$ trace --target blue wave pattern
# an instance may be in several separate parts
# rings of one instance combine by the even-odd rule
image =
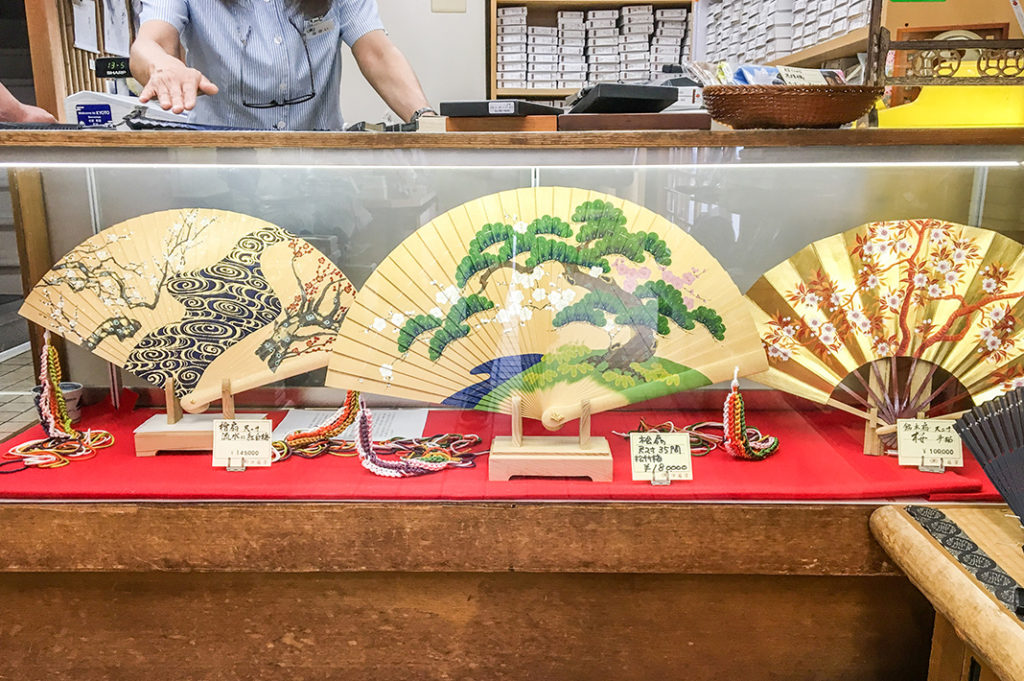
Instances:
[[[282,304],[265,278],[259,259],[267,247],[287,240],[292,236],[278,227],[270,226],[245,235],[222,260],[208,267],[169,278],[166,286],[167,292],[185,307],[183,319],[149,332],[130,352],[125,369],[158,386],[164,386],[169,379],[174,378],[176,395],[183,397],[197,385],[207,367],[229,348],[249,335],[275,321],[282,311]]]
[[[487,375],[487,378],[465,388],[445,399],[441,404],[445,406],[453,406],[467,408],[477,408],[481,400],[502,384],[517,377],[525,371],[540,362],[543,358],[542,354],[531,353],[497,358],[481,364],[470,371],[470,375]]]

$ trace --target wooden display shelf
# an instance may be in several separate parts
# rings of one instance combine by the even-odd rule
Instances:
[[[816,67],[829,60],[852,56],[858,53],[867,51],[869,34],[869,27],[865,26],[825,41],[772,62],[775,66]]]

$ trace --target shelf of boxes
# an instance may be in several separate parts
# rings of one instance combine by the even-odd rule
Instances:
[[[732,64],[757,63],[811,64],[816,52],[827,54],[824,58],[854,54],[869,23],[870,0],[766,0],[757,4],[744,0],[710,0],[707,9],[707,59],[714,62],[727,61]],[[826,50],[814,49],[825,43],[831,43]],[[808,52],[793,59],[794,53]]]
[[[492,97],[565,97],[586,86],[602,82],[640,83],[650,80],[667,64],[678,64],[691,48],[689,3],[669,2],[618,5],[606,2],[569,2],[557,5],[547,1],[510,4],[493,1],[494,73],[492,77]]]

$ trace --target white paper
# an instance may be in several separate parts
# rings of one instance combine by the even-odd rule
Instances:
[[[79,49],[99,54],[98,36],[96,18],[96,9],[95,0],[72,0],[73,20],[74,47]]]
[[[954,429],[954,421],[939,419],[897,419],[898,463],[902,466],[927,467],[963,467],[963,445],[958,433]]]
[[[684,433],[630,432],[630,446],[632,477],[633,481],[684,480],[693,480],[693,475],[689,433]]]
[[[375,442],[397,437],[410,438],[422,436],[429,409],[372,409],[373,438]],[[291,410],[272,433],[272,441],[283,440],[288,434],[298,431],[304,432],[328,424],[335,411],[323,410]],[[336,438],[354,441],[357,424],[353,423]]]
[[[215,419],[213,423],[213,437],[212,462],[214,467],[237,467],[242,469],[253,467],[268,467],[272,465],[271,424],[269,419],[256,420],[246,419]]]
[[[125,0],[103,0],[103,23],[104,49],[107,53],[118,56],[129,57],[130,37],[129,16]]]

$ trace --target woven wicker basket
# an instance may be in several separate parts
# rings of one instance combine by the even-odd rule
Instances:
[[[714,120],[737,129],[764,128],[836,128],[856,120],[868,113],[883,91],[881,87],[837,85],[771,85],[767,86],[753,85],[713,85],[703,89],[705,106]]]

